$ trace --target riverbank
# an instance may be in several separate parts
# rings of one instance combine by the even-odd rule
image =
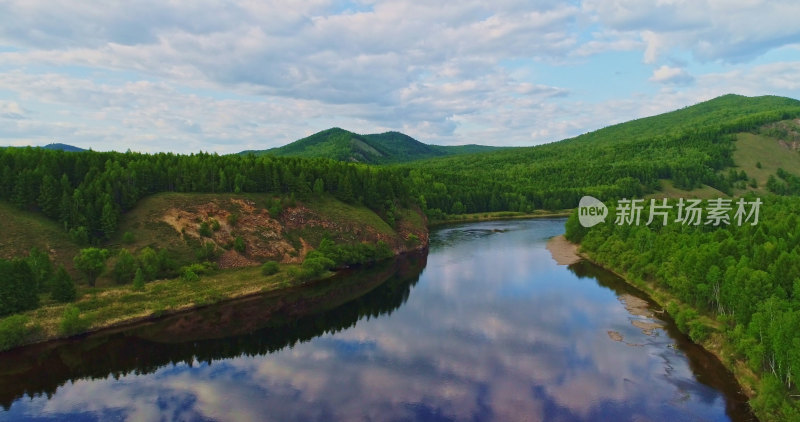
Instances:
[[[559,211],[555,211],[537,210],[531,213],[515,212],[501,212],[479,213],[453,215],[449,215],[444,219],[434,220],[430,220],[428,224],[429,228],[448,224],[465,223],[488,221],[524,219],[541,218],[557,218],[568,217],[572,212],[571,208]]]
[[[249,267],[217,271],[194,281],[187,281],[181,278],[154,281],[146,284],[142,291],[134,290],[131,285],[115,286],[93,289],[74,302],[67,304],[51,304],[20,314],[26,321],[23,335],[14,342],[4,344],[6,349],[117,328],[196,309],[230,300],[277,291],[330,278],[335,272],[327,272],[320,277],[304,282],[295,279],[288,274],[300,265],[283,264],[278,273],[271,275],[262,275],[260,267]],[[70,327],[65,327],[64,320],[68,309],[78,309],[77,318]],[[0,319],[0,325],[9,318],[20,318],[16,315]]]
[[[759,380],[758,376],[748,367],[746,363],[737,357],[734,351],[733,346],[721,331],[722,323],[705,315],[701,315],[696,318],[707,326],[712,328],[714,332],[702,340],[692,339],[693,342],[716,357],[734,376],[743,392],[750,401],[754,398]],[[637,280],[629,274],[621,273],[599,261],[589,253],[580,249],[580,245],[569,241],[562,235],[552,238],[557,240],[552,240],[552,252],[555,260],[557,253],[570,259],[584,259],[614,274],[631,286],[644,292],[657,304],[664,309],[680,310],[693,309],[690,305],[683,303],[667,291],[657,287],[653,283]],[[668,310],[667,315],[675,321],[677,315],[672,315]],[[682,330],[685,335],[690,338],[689,332]],[[551,249],[551,242],[548,242],[548,249]]]

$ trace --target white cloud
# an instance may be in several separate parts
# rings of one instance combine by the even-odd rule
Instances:
[[[692,65],[697,61],[715,61],[727,71],[750,72],[747,61],[780,47],[798,43],[799,27],[788,21],[800,11],[796,2],[652,0],[586,0],[579,4],[550,1],[459,2],[458,8],[449,3],[396,0],[345,3],[323,0],[295,4],[275,1],[121,2],[67,4],[31,0],[0,3],[0,100],[17,105],[24,113],[3,111],[0,116],[9,122],[0,129],[0,145],[28,140],[41,144],[55,138],[98,149],[158,149],[168,145],[181,153],[204,149],[228,152],[279,145],[332,125],[363,132],[400,129],[426,142],[526,145],[556,140],[627,119],[626,109],[606,110],[609,102],[640,101],[630,112],[647,108],[654,95],[645,72],[625,83],[625,92],[615,92],[609,81],[598,80],[587,99],[587,90],[550,75],[579,68],[583,78],[599,78],[592,65],[609,66],[617,52],[641,52],[642,61],[658,68],[648,79],[670,89],[692,89],[691,80],[706,80]],[[798,95],[791,75],[779,75],[777,69],[768,83],[781,95]]]
[[[638,33],[646,44],[645,61],[650,64],[675,49],[690,50],[697,59],[704,61],[743,62],[759,56],[774,48],[800,42],[800,27],[795,22],[800,13],[800,3],[792,0],[751,1],[695,0],[585,0],[582,9],[601,25],[616,30]]]
[[[688,84],[694,81],[694,78],[684,69],[675,67],[671,67],[663,64],[662,66],[654,70],[653,74],[649,80],[657,83],[674,84]]]
[[[25,112],[22,108],[17,102],[11,101],[4,101],[0,100],[0,119],[23,119]]]

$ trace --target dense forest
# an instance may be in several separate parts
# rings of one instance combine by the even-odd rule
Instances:
[[[534,147],[504,149],[500,151],[419,161],[398,166],[411,180],[414,194],[428,210],[429,216],[436,218],[444,215],[493,211],[530,211],[534,209],[561,209],[574,207],[584,194],[606,199],[638,196],[659,189],[661,179],[672,179],[676,187],[689,190],[707,184],[723,192],[731,192],[732,179],[720,171],[733,165],[732,154],[734,147],[735,133],[753,130],[767,123],[800,116],[800,101],[779,97],[747,97],[728,95],[673,112],[616,125],[560,142]]]
[[[616,209],[609,207],[609,217],[605,223],[586,229],[579,225],[575,213],[567,222],[567,235],[570,240],[579,242],[594,260],[626,276],[628,280],[640,283],[652,283],[659,288],[667,291],[686,306],[668,305],[667,309],[681,328],[695,341],[701,342],[718,332],[731,343],[739,357],[761,376],[753,406],[772,420],[800,420],[800,405],[788,395],[797,393],[797,384],[800,380],[800,285],[800,220],[796,212],[800,207],[800,198],[772,196],[764,199],[757,224],[697,225],[675,223],[645,225],[615,224]],[[712,316],[713,323],[704,322],[700,315]],[[678,216],[673,208],[670,222]]]
[[[345,202],[363,204],[385,218],[392,219],[391,212],[398,203],[407,203],[410,199],[408,187],[399,171],[321,159],[282,158],[267,156],[221,156],[203,153],[188,155],[103,152],[68,152],[35,148],[0,148],[0,200],[7,200],[24,210],[40,211],[49,218],[59,221],[80,244],[109,238],[116,231],[120,214],[132,209],[143,196],[161,192],[200,192],[223,193],[258,192],[293,195],[303,199],[312,194],[328,193]]]

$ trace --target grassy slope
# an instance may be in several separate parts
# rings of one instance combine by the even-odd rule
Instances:
[[[777,138],[749,133],[742,133],[737,136],[736,149],[734,153],[734,160],[737,165],[737,169],[745,170],[749,177],[753,177],[758,181],[758,192],[765,192],[764,187],[769,176],[774,175],[779,167],[795,175],[800,175],[800,153],[781,145]],[[761,163],[761,168],[756,167],[756,163]]]
[[[37,213],[21,211],[11,204],[0,201],[0,228],[2,232],[0,244],[0,258],[10,258],[26,256],[33,246],[49,252],[57,264],[65,265],[69,269],[73,268],[72,259],[79,250],[79,246],[70,240],[66,232],[55,222]]]
[[[768,134],[738,133],[733,158],[735,165],[734,169],[738,171],[745,171],[748,177],[757,179],[757,187],[753,188],[749,186],[745,189],[734,189],[734,195],[738,196],[746,192],[754,192],[758,194],[769,194],[765,187],[768,177],[775,174],[780,167],[794,175],[800,175],[800,152],[790,149],[781,138]],[[670,198],[700,198],[705,199],[721,197],[727,197],[724,193],[706,185],[702,187],[691,191],[687,191],[674,187],[670,180],[663,180],[661,191],[648,196],[655,198],[665,197]]]

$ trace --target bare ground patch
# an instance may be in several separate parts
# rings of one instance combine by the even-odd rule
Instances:
[[[569,265],[577,263],[582,259],[577,252],[578,246],[570,242],[562,235],[558,235],[548,240],[546,247],[558,265]]]

